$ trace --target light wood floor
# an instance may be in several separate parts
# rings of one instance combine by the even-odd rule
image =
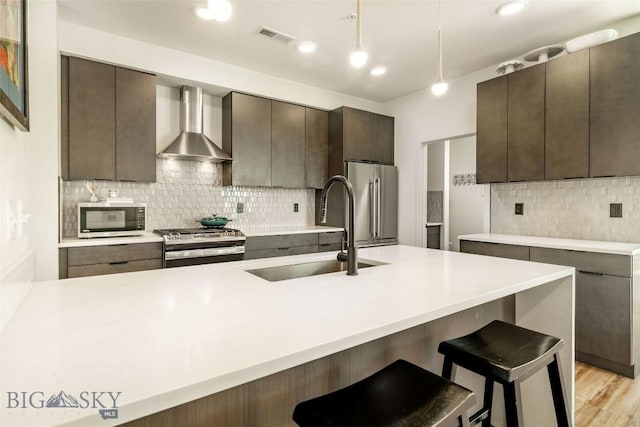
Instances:
[[[576,427],[640,427],[640,376],[636,381],[583,363],[577,362],[575,371],[576,405],[575,417]]]

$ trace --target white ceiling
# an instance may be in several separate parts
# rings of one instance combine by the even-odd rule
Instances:
[[[354,46],[355,24],[345,18],[355,11],[355,1],[307,0],[231,0],[234,9],[231,20],[225,23],[200,20],[193,12],[196,6],[207,4],[201,0],[58,0],[61,19],[105,31],[210,58],[299,82],[379,102],[385,102],[430,86],[435,79],[437,46],[438,2],[433,0],[362,0],[362,44],[369,53],[369,66],[384,65],[389,69],[383,77],[370,76],[367,69],[354,70],[348,63],[348,55]],[[493,12],[503,2],[490,0],[442,0],[442,21],[445,79],[452,79],[524,54],[534,48],[559,42],[603,28],[615,22],[640,14],[640,0],[529,0],[529,5],[521,14],[501,18]],[[287,45],[256,35],[261,25],[281,31],[302,40],[313,40],[319,47],[313,55],[301,55],[293,44]]]

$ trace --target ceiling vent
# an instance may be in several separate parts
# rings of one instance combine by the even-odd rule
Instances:
[[[262,26],[258,32],[262,36],[278,41],[284,44],[287,44],[295,40],[297,38],[284,33],[265,26]]]

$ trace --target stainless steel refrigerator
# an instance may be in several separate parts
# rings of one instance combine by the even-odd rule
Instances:
[[[398,200],[398,174],[396,166],[357,162],[345,162],[345,175],[353,186],[355,199],[355,218],[354,225],[356,246],[365,246],[389,244],[397,244]],[[348,234],[352,231],[347,229]]]

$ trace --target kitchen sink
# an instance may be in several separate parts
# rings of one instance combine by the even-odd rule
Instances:
[[[329,260],[303,263],[248,270],[246,271],[263,279],[273,282],[311,276],[347,271],[347,263],[334,260]],[[366,268],[380,265],[384,265],[388,263],[362,259],[358,261],[358,269]]]

